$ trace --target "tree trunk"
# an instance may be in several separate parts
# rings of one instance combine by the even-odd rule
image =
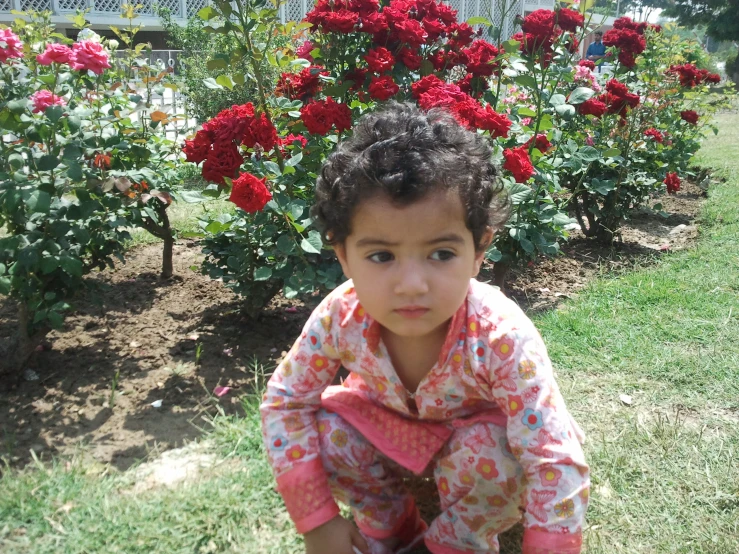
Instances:
[[[29,312],[25,302],[19,303],[17,332],[4,352],[0,352],[2,359],[0,365],[0,387],[5,388],[11,388],[18,383],[21,377],[21,372],[36,349],[42,342],[50,330],[47,326],[36,330],[33,335],[28,335]]]
[[[161,277],[164,279],[168,279],[172,277],[173,273],[173,249],[174,239],[170,236],[163,238],[163,251],[162,268]]]
[[[510,269],[510,264],[501,262],[495,262],[493,268],[493,284],[498,287],[499,287],[502,292],[506,294],[506,288],[505,284],[507,275]]]

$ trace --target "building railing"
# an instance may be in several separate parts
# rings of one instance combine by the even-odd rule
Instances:
[[[208,0],[0,0],[0,13],[8,13],[12,10],[25,11],[50,11],[54,15],[68,15],[73,14],[80,10],[89,10],[89,17],[92,22],[96,16],[119,16],[122,10],[121,5],[127,3],[139,4],[143,6],[135,12],[140,16],[157,17],[155,6],[169,9],[174,19],[184,19],[194,16],[197,12],[208,4]]]

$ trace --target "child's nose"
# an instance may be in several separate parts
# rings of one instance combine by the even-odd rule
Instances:
[[[407,261],[400,266],[399,277],[396,284],[395,293],[399,295],[410,296],[417,296],[425,294],[429,291],[427,278],[422,265],[414,261]]]

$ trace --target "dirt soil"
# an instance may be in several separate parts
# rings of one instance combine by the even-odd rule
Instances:
[[[202,258],[197,242],[183,241],[174,246],[175,279],[161,282],[158,275],[162,249],[157,245],[138,248],[129,252],[127,263],[89,277],[90,288],[75,302],[76,313],[68,318],[63,331],[51,333],[48,346],[35,354],[19,387],[0,394],[0,455],[16,468],[30,462],[32,449],[40,459],[75,452],[84,444],[86,453],[123,471],[151,452],[179,447],[200,436],[207,425],[203,417],[220,407],[231,414],[241,409],[238,398],[255,384],[254,363],[256,359],[269,373],[300,332],[312,306],[278,297],[258,322],[240,313],[240,299],[222,284],[199,274],[190,267],[199,265]],[[511,274],[507,292],[530,313],[552,309],[564,298],[572,297],[601,271],[619,271],[654,260],[666,251],[689,247],[698,236],[694,222],[704,195],[699,187],[683,182],[683,191],[662,201],[668,217],[646,212],[638,214],[623,230],[623,242],[609,247],[597,246],[577,234],[563,249],[562,257],[541,260]],[[0,303],[0,341],[6,340],[14,330],[16,307],[8,301]],[[222,397],[213,394],[217,387],[231,387]]]

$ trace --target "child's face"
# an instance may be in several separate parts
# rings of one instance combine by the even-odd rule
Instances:
[[[470,278],[477,275],[484,257],[484,247],[480,252],[476,250],[472,234],[465,224],[465,211],[457,192],[440,191],[429,194],[420,200],[407,206],[396,206],[384,194],[361,202],[352,220],[352,231],[343,244],[335,247],[344,272],[353,281],[359,300],[366,311],[388,331],[400,337],[422,337],[438,331],[453,315],[465,300]],[[483,240],[485,247],[490,241],[493,233],[488,233]]]

